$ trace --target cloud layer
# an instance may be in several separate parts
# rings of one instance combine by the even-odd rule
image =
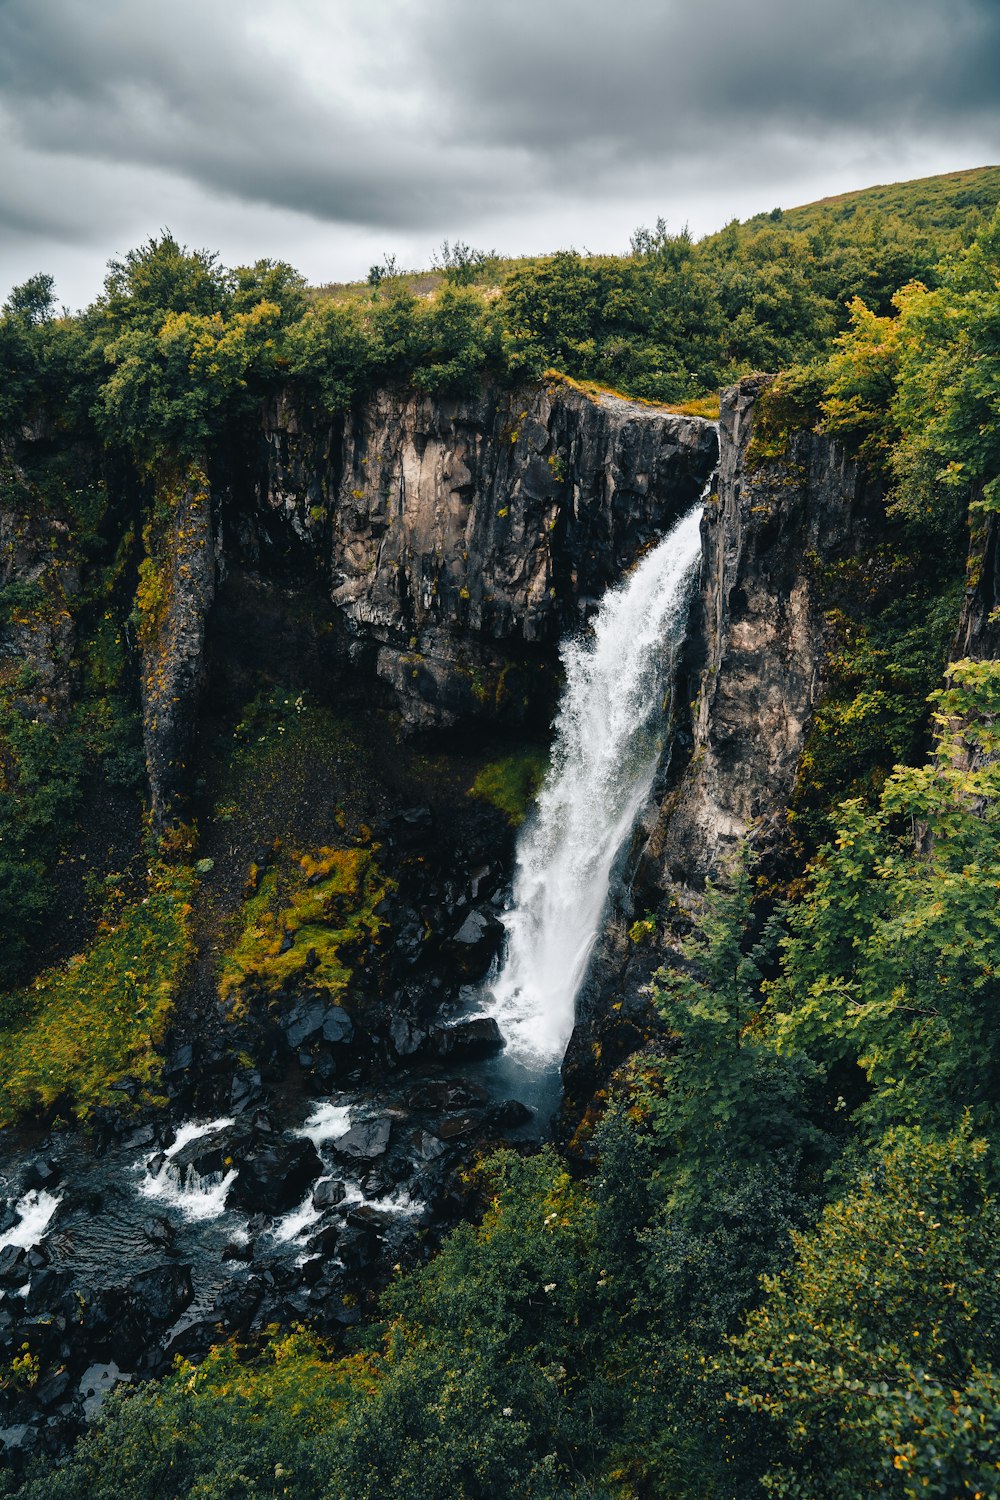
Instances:
[[[0,0],[0,146],[8,167],[0,176],[0,289],[18,274],[57,264],[63,295],[77,301],[97,291],[103,260],[167,223],[192,243],[218,245],[229,260],[284,254],[316,278],[362,274],[380,246],[420,260],[447,234],[522,252],[573,242],[600,249],[623,245],[628,227],[661,211],[702,231],[740,214],[866,183],[1000,160],[1000,5],[984,0],[843,0],[826,6],[794,0],[620,0],[614,8],[592,0],[506,0],[503,6],[439,0],[171,0]]]

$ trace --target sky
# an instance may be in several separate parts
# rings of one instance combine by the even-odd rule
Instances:
[[[0,0],[0,296],[37,271],[55,275],[58,301],[76,309],[99,294],[107,262],[167,227],[191,248],[214,250],[228,266],[266,258],[289,260],[314,283],[365,278],[370,265],[391,253],[403,268],[427,266],[444,238],[511,255],[557,250],[624,251],[635,228],[663,216],[671,230],[713,231],[731,219],[877,183],[1000,162],[1000,0],[502,0],[51,0]]]

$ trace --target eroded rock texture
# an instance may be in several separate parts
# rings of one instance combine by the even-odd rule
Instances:
[[[659,885],[698,886],[723,864],[750,831],[759,850],[779,842],[813,708],[823,688],[825,632],[818,577],[833,561],[861,553],[870,539],[880,500],[860,465],[849,460],[838,442],[809,432],[795,432],[782,459],[757,460],[751,447],[754,405],[768,377],[752,377],[723,392],[717,497],[707,506],[704,520],[701,591],[692,617],[691,638],[699,657],[692,715],[692,753],[683,777],[662,804],[648,844],[646,870],[659,870]]]
[[[412,726],[445,725],[467,718],[519,720],[528,711],[537,689],[536,672],[551,666],[561,635],[584,618],[610,583],[698,497],[716,462],[715,425],[609,395],[590,396],[559,380],[512,393],[488,386],[468,399],[381,393],[345,419],[323,429],[309,428],[288,404],[278,404],[267,416],[268,463],[252,527],[243,519],[243,541],[262,562],[290,530],[320,557],[335,605],[358,645],[372,648],[377,673],[394,688],[405,720]]]
[[[173,813],[177,792],[186,781],[203,681],[206,619],[215,595],[216,557],[211,496],[207,480],[199,470],[193,470],[174,486],[164,486],[146,536],[147,555],[143,564],[139,592],[142,702],[144,737],[153,826],[162,827]]]

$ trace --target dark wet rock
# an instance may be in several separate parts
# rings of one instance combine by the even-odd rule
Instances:
[[[416,1162],[426,1163],[436,1159],[445,1153],[445,1147],[437,1137],[424,1130],[417,1130],[408,1139],[406,1144],[408,1151]]]
[[[73,1379],[69,1372],[64,1368],[54,1372],[40,1381],[33,1391],[33,1398],[42,1407],[47,1409],[56,1406],[66,1395],[73,1384]]]
[[[235,1115],[239,1115],[256,1106],[262,1101],[264,1094],[260,1072],[255,1069],[243,1069],[235,1074],[232,1080],[229,1098],[229,1107]]]
[[[227,1196],[227,1205],[253,1213],[260,1212],[276,1215],[289,1211],[301,1201],[309,1186],[323,1171],[323,1164],[312,1142],[303,1138],[286,1139],[277,1138],[257,1145],[252,1145],[247,1155],[241,1155],[238,1175]]]
[[[383,1234],[391,1225],[393,1221],[392,1215],[369,1204],[362,1204],[351,1209],[347,1216],[347,1223],[349,1227],[360,1228],[375,1234]]]
[[[253,1259],[254,1249],[252,1240],[245,1241],[231,1241],[223,1247],[220,1257],[223,1262],[248,1262]]]
[[[163,1348],[162,1355],[163,1361],[168,1367],[177,1356],[188,1358],[196,1358],[205,1356],[213,1345],[219,1342],[219,1321],[213,1318],[205,1318],[185,1324],[173,1332]]]
[[[399,811],[390,819],[388,829],[390,837],[403,849],[420,848],[427,840],[433,829],[433,816],[430,808],[426,806],[418,806]]]
[[[155,1267],[132,1278],[127,1287],[129,1301],[134,1309],[155,1324],[166,1324],[175,1320],[189,1305],[193,1296],[190,1266],[169,1264]]]
[[[340,1234],[337,1245],[338,1255],[347,1269],[356,1272],[367,1269],[378,1259],[380,1252],[379,1239],[369,1226],[347,1225]]]
[[[229,1157],[230,1143],[221,1139],[217,1134],[192,1140],[169,1160],[168,1172],[180,1182],[188,1181],[195,1177],[205,1183],[220,1181],[229,1169]]]
[[[29,1191],[45,1189],[50,1190],[59,1182],[62,1176],[62,1169],[58,1162],[50,1159],[38,1158],[26,1164],[22,1178],[24,1190]]]
[[[404,1016],[397,1016],[392,1021],[389,1028],[389,1037],[396,1055],[401,1058],[413,1057],[426,1047],[429,1035],[429,1028]]]
[[[323,1227],[310,1236],[306,1242],[306,1248],[315,1254],[329,1257],[335,1253],[343,1229],[339,1224],[330,1224]]]
[[[371,1163],[383,1156],[389,1145],[392,1125],[391,1119],[383,1117],[357,1123],[333,1144],[332,1149],[336,1155],[355,1163]]]
[[[164,1066],[164,1076],[170,1080],[188,1074],[193,1067],[193,1045],[188,1041],[177,1046],[170,1054]]]
[[[534,1117],[532,1110],[517,1099],[508,1099],[494,1106],[488,1111],[487,1120],[490,1127],[505,1130],[514,1130],[530,1123]]]
[[[312,1194],[312,1204],[318,1211],[325,1211],[336,1206],[344,1200],[346,1193],[344,1182],[336,1179],[327,1179],[317,1184]]]
[[[453,1116],[438,1122],[435,1128],[439,1137],[445,1141],[450,1141],[470,1135],[480,1127],[486,1117],[482,1112],[469,1112],[457,1116]]]
[[[486,1103],[489,1096],[485,1088],[468,1080],[434,1079],[420,1084],[408,1091],[404,1097],[409,1107],[415,1110],[447,1111]]]
[[[384,1197],[392,1191],[396,1184],[396,1177],[388,1168],[385,1163],[378,1163],[360,1176],[360,1185],[365,1197],[380,1199]]]
[[[176,1237],[176,1229],[173,1223],[163,1215],[158,1215],[147,1218],[142,1225],[142,1232],[144,1236],[151,1244],[164,1248],[169,1248],[173,1243]]]
[[[0,1252],[0,1286],[10,1287],[22,1285],[28,1280],[30,1272],[26,1264],[26,1252],[24,1248],[13,1245],[7,1245]]]
[[[287,1041],[294,1050],[308,1043],[320,1042],[333,1046],[345,1045],[351,1042],[354,1036],[354,1026],[350,1017],[342,1007],[332,1005],[321,999],[304,1000],[288,1011],[282,1019]]]
[[[245,1332],[249,1327],[262,1301],[264,1290],[263,1282],[257,1277],[250,1277],[244,1281],[230,1283],[221,1293],[213,1310],[220,1321],[228,1331]]]
[[[465,917],[446,945],[447,955],[461,976],[468,979],[476,979],[482,976],[500,951],[504,940],[505,930],[502,923],[491,913],[480,909],[472,909]]]
[[[472,1018],[440,1029],[434,1033],[431,1044],[436,1055],[444,1060],[457,1057],[472,1058],[486,1056],[503,1048],[504,1040],[495,1018],[482,1016]]]

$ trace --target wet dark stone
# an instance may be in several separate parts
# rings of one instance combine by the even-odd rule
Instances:
[[[396,1016],[391,1023],[389,1030],[390,1041],[398,1057],[412,1057],[423,1048],[427,1042],[429,1034],[428,1028],[406,1017]]]
[[[344,1183],[340,1180],[328,1179],[317,1184],[312,1194],[312,1204],[317,1210],[324,1211],[334,1207],[343,1201],[346,1191]]]
[[[9,1245],[0,1250],[0,1285],[9,1287],[21,1285],[28,1280],[30,1273],[25,1263],[26,1257],[26,1251],[21,1247]]]
[[[444,1142],[469,1135],[482,1124],[485,1115],[475,1112],[468,1112],[439,1122],[435,1127],[438,1135]]]
[[[253,1257],[253,1242],[248,1240],[244,1242],[233,1241],[226,1244],[221,1251],[221,1260],[225,1262],[237,1261],[242,1262],[249,1262]]]
[[[534,1118],[533,1111],[521,1102],[515,1099],[508,1099],[494,1106],[488,1113],[488,1121],[490,1126],[501,1129],[515,1129],[527,1124]]]
[[[190,1266],[169,1264],[155,1267],[132,1278],[127,1284],[128,1299],[137,1313],[157,1324],[166,1324],[175,1320],[189,1305],[193,1296]]]
[[[193,1062],[193,1048],[191,1043],[182,1043],[173,1050],[166,1062],[164,1069],[164,1077],[173,1078],[186,1074],[191,1070]]]
[[[152,1244],[164,1248],[169,1247],[174,1241],[176,1234],[175,1226],[164,1216],[158,1215],[146,1219],[142,1225],[142,1232],[145,1238]]]
[[[246,1069],[237,1073],[233,1078],[230,1091],[230,1107],[234,1114],[240,1114],[257,1105],[263,1097],[263,1091],[260,1073],[256,1070]]]
[[[300,1203],[309,1185],[323,1173],[323,1163],[311,1142],[302,1138],[268,1140],[241,1160],[239,1173],[227,1196],[227,1205],[253,1212],[263,1212],[278,1216]]]
[[[479,909],[472,909],[465,917],[461,925],[451,938],[447,946],[448,954],[460,973],[469,978],[477,978],[484,973],[502,946],[505,931],[502,923],[492,914]]]
[[[479,1085],[465,1080],[451,1080],[444,1079],[427,1081],[410,1090],[404,1098],[411,1109],[440,1111],[465,1108],[485,1103],[489,1096],[487,1090]]]
[[[444,1154],[446,1148],[437,1137],[424,1130],[416,1130],[407,1142],[407,1149],[414,1159],[421,1162],[430,1162]]]
[[[403,850],[421,846],[433,829],[433,818],[430,807],[420,806],[402,810],[394,815],[389,821],[390,835]]]
[[[47,1267],[51,1260],[50,1254],[44,1245],[36,1244],[28,1249],[25,1259],[26,1264],[30,1271],[35,1272]]]
[[[392,1224],[392,1215],[378,1209],[371,1205],[365,1204],[351,1209],[347,1216],[347,1225],[354,1227],[359,1227],[374,1233],[382,1233]]]
[[[350,1270],[358,1271],[371,1266],[379,1256],[379,1244],[377,1236],[368,1228],[355,1225],[347,1225],[338,1239],[338,1253],[345,1266]]]
[[[503,1037],[495,1018],[483,1016],[459,1022],[434,1033],[433,1048],[440,1058],[464,1057],[469,1058],[484,1056],[501,1049],[504,1044]]]
[[[216,1137],[202,1137],[192,1141],[175,1154],[170,1160],[170,1171],[177,1174],[182,1182],[190,1170],[204,1181],[212,1178],[221,1179],[228,1169],[227,1161],[228,1151],[226,1143],[219,1143]]]
[[[358,1123],[335,1142],[332,1148],[337,1155],[357,1163],[370,1163],[379,1159],[388,1148],[391,1131],[391,1120],[385,1117]]]
[[[42,1408],[50,1408],[58,1404],[66,1395],[72,1385],[72,1376],[64,1369],[55,1372],[42,1379],[35,1388],[33,1394],[34,1399]]]
[[[38,1158],[28,1163],[24,1171],[22,1179],[25,1191],[45,1189],[51,1189],[60,1179],[62,1175],[62,1170],[59,1164],[52,1160]]]
[[[342,1227],[337,1224],[325,1226],[309,1237],[306,1243],[306,1248],[315,1254],[330,1256],[336,1252],[339,1239],[342,1233]]]
[[[396,1184],[396,1178],[388,1171],[385,1163],[378,1163],[360,1177],[360,1186],[365,1196],[369,1198],[381,1198],[391,1192]]]

